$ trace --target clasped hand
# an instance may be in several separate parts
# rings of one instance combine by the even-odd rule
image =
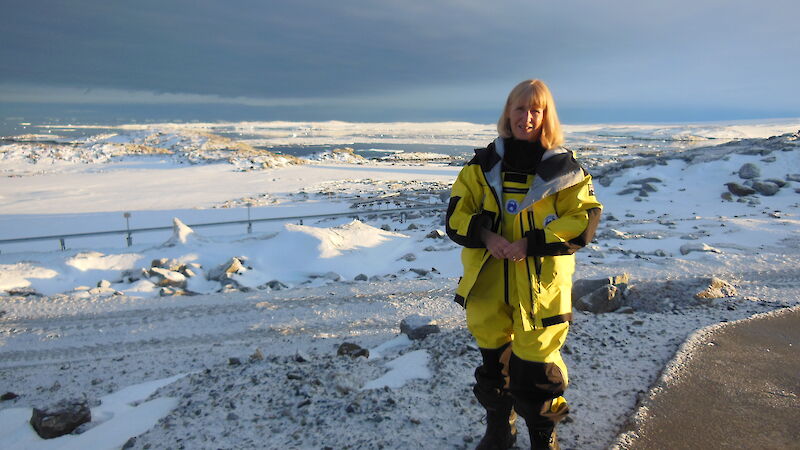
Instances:
[[[510,242],[500,235],[491,231],[484,229],[481,234],[484,244],[494,258],[499,259],[509,259],[515,261],[521,261],[525,259],[527,255],[527,238],[524,237],[514,242]]]

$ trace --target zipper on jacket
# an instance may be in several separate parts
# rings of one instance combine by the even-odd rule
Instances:
[[[533,329],[536,329],[536,320],[534,312],[535,306],[535,299],[533,289],[534,281],[538,286],[538,275],[537,279],[532,281],[528,283],[529,290],[529,294],[531,301],[531,305],[530,318],[532,322]],[[531,257],[535,258],[535,256],[525,257],[525,261],[528,278],[530,281],[531,277],[530,259]],[[520,229],[524,232],[524,225],[522,217],[522,214],[519,215],[520,225]],[[529,221],[530,224],[530,218]]]
[[[536,275],[537,287],[537,292],[539,292],[540,279],[541,275],[542,265],[541,257],[533,255],[534,262]],[[533,217],[533,213],[530,211],[528,211],[528,218],[529,228],[532,232],[535,230]]]

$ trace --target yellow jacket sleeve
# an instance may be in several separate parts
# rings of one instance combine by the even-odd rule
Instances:
[[[458,244],[468,248],[482,248],[486,247],[480,236],[482,228],[491,229],[497,213],[485,210],[484,199],[486,188],[480,181],[482,176],[479,165],[467,165],[462,169],[453,185],[446,215],[446,232],[451,239]]]

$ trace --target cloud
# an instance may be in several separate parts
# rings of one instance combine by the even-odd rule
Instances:
[[[609,3],[580,0],[560,2],[449,0],[349,0],[338,2],[315,0],[275,1],[229,0],[107,2],[103,0],[75,0],[67,3],[38,0],[8,0],[0,21],[0,59],[8,62],[0,74],[0,83],[11,86],[56,86],[58,97],[73,102],[108,102],[125,100],[138,103],[199,103],[280,107],[365,104],[427,109],[449,104],[456,110],[505,91],[522,79],[536,77],[548,80],[560,100],[574,104],[620,103],[676,106],[730,103],[729,95],[744,86],[756,86],[756,90],[740,90],[738,100],[764,108],[791,103],[785,93],[794,89],[793,75],[800,72],[800,61],[790,56],[800,47],[800,34],[793,32],[800,6],[790,0],[766,0],[762,2],[677,0],[669,3],[622,0]],[[3,93],[29,102],[45,98],[29,89],[14,93],[7,89]]]

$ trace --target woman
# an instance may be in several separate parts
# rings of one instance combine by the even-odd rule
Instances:
[[[482,365],[475,370],[474,394],[486,410],[487,430],[477,449],[507,449],[516,442],[515,411],[524,418],[530,434],[532,447],[536,449],[558,449],[555,425],[568,415],[568,407],[562,395],[567,386],[567,370],[559,351],[566,338],[571,318],[571,286],[575,263],[574,252],[591,242],[599,220],[602,206],[595,197],[590,175],[576,162],[571,152],[562,147],[563,137],[553,98],[546,84],[539,80],[525,80],[510,92],[497,126],[499,137],[485,149],[477,149],[474,157],[461,171],[453,186],[446,219],[446,230],[451,239],[462,246],[464,273],[456,291],[456,301],[466,308],[467,325],[481,350]]]

